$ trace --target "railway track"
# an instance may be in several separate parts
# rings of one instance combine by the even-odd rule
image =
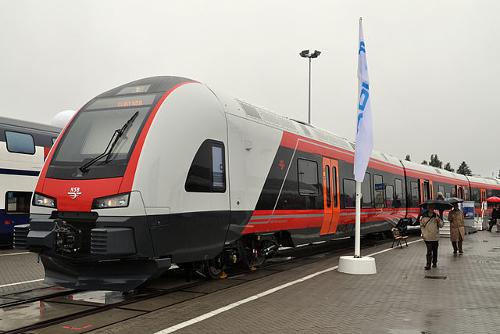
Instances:
[[[307,264],[344,254],[353,247],[353,242],[349,239],[340,240],[290,249],[281,249],[276,257],[270,259],[261,267],[257,271],[253,271],[234,268],[228,272],[228,279],[216,281],[209,281],[196,277],[186,282],[186,275],[179,269],[169,270],[165,276],[153,281],[147,286],[135,292],[126,294],[108,291],[82,291],[65,289],[56,286],[39,289],[34,289],[10,295],[0,297],[0,333],[23,333],[30,332],[43,333],[44,328],[51,329],[46,333],[85,332],[127,319],[133,318],[166,306],[155,308],[154,304],[158,298],[166,299],[169,306],[216,292],[228,288],[245,283]],[[121,310],[123,314],[129,312],[126,318],[121,317],[96,324],[85,320],[90,317],[109,312],[113,313],[113,310]],[[386,239],[363,238],[363,247],[380,245],[390,241]],[[70,325],[78,319],[82,319],[78,326]],[[57,331],[53,331],[54,325],[60,325]]]

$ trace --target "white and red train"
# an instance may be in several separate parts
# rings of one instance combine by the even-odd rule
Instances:
[[[250,266],[258,264],[280,246],[291,246],[353,235],[355,185],[352,174],[353,144],[323,130],[286,118],[236,99],[219,94],[199,82],[179,77],[153,77],[132,82],[99,95],[84,106],[63,131],[49,155],[42,171],[33,198],[30,224],[15,228],[15,247],[25,247],[39,253],[46,271],[46,280],[60,285],[88,289],[130,290],[168,269],[172,263],[187,267],[201,266],[209,276],[217,276],[224,265],[240,262]],[[402,218],[416,218],[420,201],[435,197],[437,192],[480,202],[488,196],[500,194],[500,183],[497,179],[471,178],[430,167],[400,160],[384,153],[374,152],[363,185],[362,234],[389,230]]]

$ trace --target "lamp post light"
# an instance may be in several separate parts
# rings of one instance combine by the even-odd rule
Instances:
[[[304,50],[300,52],[300,56],[304,58],[308,58],[309,60],[309,86],[308,107],[308,124],[312,123],[311,122],[311,59],[313,58],[317,58],[321,53],[320,51],[316,50],[315,49],[312,53],[311,50]]]

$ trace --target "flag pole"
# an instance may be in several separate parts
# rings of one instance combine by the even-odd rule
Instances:
[[[361,182],[356,181],[356,200],[355,221],[355,252],[354,256],[355,258],[359,258],[361,257],[360,248],[360,231],[361,203]]]
[[[356,192],[355,205],[355,245],[354,256],[341,256],[339,260],[338,271],[343,273],[352,274],[376,274],[376,268],[375,259],[369,256],[361,257],[360,243],[361,225],[361,209],[362,183],[365,177],[373,147],[373,133],[368,72],[366,58],[366,47],[362,27],[362,19],[360,16],[359,23],[359,38],[358,61],[358,95],[356,141],[354,156],[353,172],[355,181]]]

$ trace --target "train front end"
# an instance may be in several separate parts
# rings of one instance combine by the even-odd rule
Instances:
[[[139,156],[147,133],[156,112],[169,93],[190,80],[175,77],[140,79],[100,95],[85,105],[67,126],[49,155],[42,171],[33,197],[29,224],[16,226],[14,234],[14,246],[38,253],[45,268],[46,282],[73,288],[129,291],[168,269],[172,259],[155,257],[141,193],[132,189]]]

